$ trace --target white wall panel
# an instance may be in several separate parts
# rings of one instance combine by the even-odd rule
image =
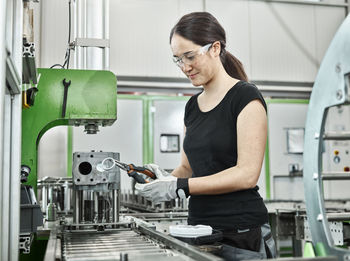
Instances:
[[[110,5],[110,68],[117,75],[140,76],[185,77],[181,71],[173,65],[171,58],[172,54],[169,45],[169,34],[171,29],[181,16],[192,11],[201,11],[205,10],[212,13],[225,28],[227,35],[227,49],[240,59],[243,63],[250,79],[257,80],[298,81],[313,81],[316,75],[321,60],[335,32],[345,17],[345,9],[341,7],[320,6],[280,3],[269,3],[261,1],[229,0],[111,0]],[[39,66],[48,67],[56,63],[62,63],[67,45],[68,29],[68,0],[41,1],[41,32],[37,33],[36,38],[41,36],[39,45],[41,58]],[[38,4],[35,9],[40,9]]]
[[[184,0],[177,0],[178,7],[177,8],[177,16],[174,22],[170,25],[170,29],[168,32],[168,38],[169,40],[170,31],[179,19],[184,15],[193,12],[199,12],[204,11],[205,3],[204,5],[205,0],[190,0],[192,1]],[[171,74],[168,76],[174,77],[186,78],[186,77],[179,68],[176,67],[176,74]],[[170,53],[171,57],[173,56],[170,50]],[[170,44],[168,47],[171,51]],[[168,59],[167,57],[167,62],[169,61],[170,57]],[[162,76],[166,76],[168,75],[159,75]],[[174,69],[171,69],[172,73]],[[173,65],[174,66],[173,62],[171,62]]]
[[[304,190],[303,177],[275,176],[273,180],[273,199],[280,200],[304,200]]]
[[[206,10],[211,13],[217,18],[219,22],[224,28],[226,32],[226,49],[239,59],[243,64],[248,77],[251,76],[251,57],[250,52],[251,42],[250,29],[249,6],[249,1],[243,0],[236,1],[228,0],[206,0]]]
[[[267,3],[252,1],[250,2],[251,18],[251,34],[252,48],[251,52],[252,58],[252,78],[262,80],[301,81],[313,81],[318,68],[315,49],[315,27],[313,15],[313,6],[297,5],[291,4]]]
[[[110,39],[112,47],[110,51],[110,67],[113,72],[118,75],[126,75],[175,77],[180,76],[178,68],[175,67],[171,59],[172,55],[169,43],[169,36],[171,28],[176,22],[178,18],[179,6],[177,1],[169,0],[120,0],[118,1],[110,1]]]
[[[67,126],[58,126],[48,130],[42,137],[39,143],[38,150],[38,174],[37,172],[38,180],[46,176],[55,177],[67,177]]]
[[[191,12],[204,11],[205,4],[204,6],[204,4],[205,0],[189,0],[191,1],[185,0],[178,0],[178,11],[176,20],[180,19],[182,16]],[[174,24],[172,26],[176,24],[174,22]]]
[[[68,0],[64,1],[60,0],[52,0],[48,1],[41,1],[42,9],[41,18],[41,38],[40,53],[41,57],[40,66],[45,68],[57,63],[61,64],[63,63],[68,40]]]
[[[289,168],[290,164],[298,164],[299,170],[303,170],[303,158],[302,154],[291,154],[287,152],[287,128],[304,128],[306,119],[308,104],[278,103],[268,104],[268,131],[269,147],[270,181],[272,192],[272,199],[301,199],[303,195],[302,179],[294,177],[289,177]],[[286,190],[284,186],[290,182],[290,188]],[[298,195],[298,198],[293,198],[293,195]],[[294,180],[292,184],[290,181]]]
[[[316,38],[316,55],[318,61],[320,64],[330,43],[339,27],[344,20],[345,12],[344,8],[334,7],[333,8],[320,6],[315,8],[315,20],[316,28],[315,26]]]

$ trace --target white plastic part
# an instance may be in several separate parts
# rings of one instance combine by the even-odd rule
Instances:
[[[188,225],[178,225],[174,226],[170,226],[169,228],[169,231],[170,235],[177,237],[191,238],[195,238],[200,236],[204,236],[211,235],[212,233],[212,228],[211,226],[203,225],[198,225],[194,226]]]

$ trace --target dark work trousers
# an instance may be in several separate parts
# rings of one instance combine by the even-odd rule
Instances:
[[[222,250],[217,255],[227,260],[233,261],[240,260],[259,259],[276,258],[276,249],[274,240],[272,236],[271,231],[270,225],[266,223],[260,227],[251,229],[239,230],[224,230],[223,233],[223,241],[222,239],[223,246]]]

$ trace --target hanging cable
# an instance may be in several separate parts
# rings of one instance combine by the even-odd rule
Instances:
[[[68,45],[66,53],[65,62],[63,65],[63,68],[65,65],[67,70],[69,68],[70,56],[71,47],[70,49],[71,32],[71,0],[69,0],[69,24],[68,41]]]
[[[69,0],[68,3],[69,17],[68,40],[68,44],[65,55],[64,60],[64,61],[63,65],[59,64],[55,64],[50,67],[51,68],[59,67],[63,69],[68,69],[69,69],[70,55],[71,47],[70,49],[71,32],[71,0]],[[65,67],[66,65],[66,68]]]
[[[62,69],[66,69],[60,64],[55,64],[51,66],[50,69],[57,67],[61,67]]]

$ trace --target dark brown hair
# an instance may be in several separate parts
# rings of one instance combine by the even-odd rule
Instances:
[[[238,59],[225,49],[226,45],[226,35],[225,31],[214,16],[207,12],[194,12],[183,16],[172,29],[170,35],[170,44],[174,34],[177,34],[195,43],[195,44],[203,46],[207,44],[219,41],[221,45],[221,49],[220,58],[223,65],[226,71],[231,77],[236,78],[240,80],[248,81],[248,79],[242,64]]]

